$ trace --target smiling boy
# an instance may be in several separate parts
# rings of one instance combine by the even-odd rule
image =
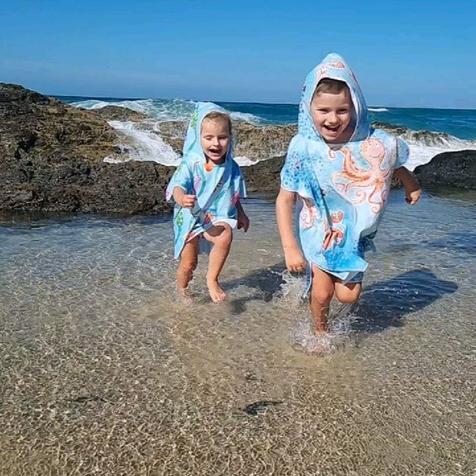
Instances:
[[[366,250],[373,247],[372,241],[385,206],[394,171],[403,183],[408,204],[416,204],[422,192],[414,176],[403,166],[408,158],[408,148],[405,143],[382,130],[374,129],[370,125],[366,103],[354,74],[339,55],[330,54],[307,76],[300,105],[298,133],[291,141],[286,161],[281,174],[281,187],[277,200],[277,219],[287,267],[290,271],[308,271],[310,283],[310,306],[316,333],[327,332],[327,316],[331,300],[335,296],[341,303],[355,303],[361,294],[363,274],[367,267],[364,255]],[[294,203],[299,196],[303,203],[299,221],[299,244],[294,234],[292,220]]]

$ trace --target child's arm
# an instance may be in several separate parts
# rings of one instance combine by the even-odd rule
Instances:
[[[195,204],[196,196],[192,194],[186,194],[184,190],[181,187],[177,186],[173,188],[173,197],[176,203],[180,206],[186,208],[193,208]]]
[[[236,204],[237,212],[237,228],[239,229],[243,229],[244,233],[248,231],[250,225],[250,221],[243,208],[239,199]]]
[[[420,186],[415,176],[409,170],[402,166],[394,170],[394,176],[398,178],[401,182],[405,190],[405,198],[406,202],[412,205],[416,204],[420,198],[422,191]]]
[[[293,230],[293,211],[296,198],[296,193],[281,188],[277,198],[276,204],[277,222],[280,236],[285,256],[286,266],[289,271],[304,271],[306,264],[305,260],[296,240]]]

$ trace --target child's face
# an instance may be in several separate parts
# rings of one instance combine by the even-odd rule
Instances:
[[[202,122],[200,139],[201,137],[201,144],[203,152],[208,159],[215,163],[222,163],[226,155],[230,141],[230,130],[227,121],[222,119],[209,119],[205,118]]]
[[[351,97],[347,87],[339,93],[330,93],[320,92],[314,95],[311,105],[311,114],[315,127],[323,139],[329,143],[344,143],[348,141],[352,135],[353,131],[352,120],[354,109]]]

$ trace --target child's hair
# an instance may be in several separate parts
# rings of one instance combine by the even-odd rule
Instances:
[[[229,130],[230,136],[232,132],[232,125],[230,117],[228,114],[220,112],[221,111],[212,111],[204,117],[204,119],[223,121],[227,123]]]
[[[329,78],[324,78],[318,82],[318,84],[312,96],[311,101],[312,102],[317,94],[321,93],[325,93],[338,94],[346,89],[349,90],[347,84],[343,81],[333,79]]]

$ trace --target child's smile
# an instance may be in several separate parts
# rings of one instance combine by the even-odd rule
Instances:
[[[314,124],[318,132],[325,141],[331,143],[343,143],[349,140],[353,131],[352,123],[353,111],[354,110],[351,98],[346,88],[339,93],[327,93],[321,92],[316,94],[311,103],[311,113]]]
[[[230,142],[230,134],[229,127],[226,121],[213,119],[209,119],[205,118],[202,123],[201,134],[201,143],[202,149],[206,157],[211,161],[218,164],[224,161]]]

